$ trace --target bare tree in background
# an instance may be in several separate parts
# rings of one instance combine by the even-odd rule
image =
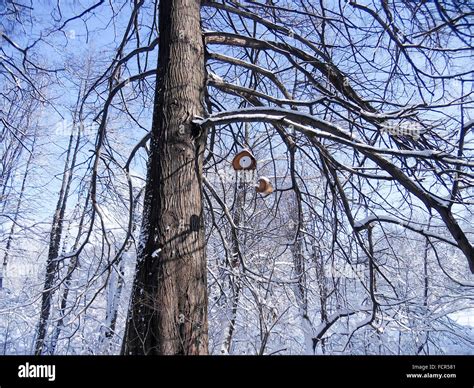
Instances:
[[[50,245],[44,290],[28,286],[43,297],[36,352],[43,353],[48,340],[55,352],[97,353],[119,351],[118,339],[123,335],[121,354],[245,354],[312,353],[391,354],[444,352],[446,340],[468,347],[474,345],[467,329],[453,318],[467,309],[473,297],[474,254],[472,221],[474,167],[472,141],[472,6],[466,2],[393,0],[387,1],[254,1],[136,0],[129,2],[93,2],[87,6],[48,4],[52,24],[29,41],[15,38],[14,30],[4,29],[1,69],[5,97],[26,101],[24,83],[29,84],[30,96],[52,112],[60,106],[36,87],[46,80],[53,85],[66,74],[35,59],[38,46],[62,44],[65,53],[79,46],[67,37],[69,28],[77,28],[77,40],[102,43],[113,35],[95,63],[97,72],[84,92],[82,103],[94,117],[83,118],[94,126],[94,140],[79,146],[77,166],[82,176],[71,185],[71,195],[81,192],[74,217],[66,209],[53,220],[68,222],[77,237],[61,254],[58,244]],[[4,133],[11,139],[11,159],[5,158],[4,165],[13,171],[26,156],[13,116],[3,116]],[[257,172],[250,182],[235,175],[230,166],[233,156],[244,147],[257,157]],[[12,26],[30,26],[37,5],[5,1]],[[273,184],[274,192],[266,196],[255,192],[254,181],[261,175]],[[60,289],[59,296],[49,300],[50,291]],[[100,35],[102,19],[111,21]],[[2,192],[9,192],[8,184],[2,180]],[[45,239],[37,238],[44,251]],[[54,327],[51,339],[46,327]]]

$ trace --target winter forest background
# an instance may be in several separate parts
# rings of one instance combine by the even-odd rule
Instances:
[[[202,176],[207,271],[209,354],[474,354],[474,200],[473,49],[474,7],[471,1],[354,0],[233,1],[201,1],[201,37],[205,43],[206,94],[203,99],[204,117],[191,117],[197,128],[208,129]],[[140,244],[150,142],[159,44],[158,0],[103,1],[0,0],[0,199],[0,354],[120,354]],[[251,151],[257,160],[257,171],[235,172],[231,165],[233,157],[243,149]],[[266,196],[256,192],[255,184],[262,175],[270,181],[274,191]],[[171,234],[178,237],[185,224],[172,226]],[[151,256],[160,261],[159,248]],[[176,36],[185,45],[189,37]]]

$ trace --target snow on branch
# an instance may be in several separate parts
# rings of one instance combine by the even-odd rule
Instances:
[[[393,154],[410,157],[440,160],[446,163],[474,167],[474,163],[435,150],[409,151],[403,150],[381,149],[367,144],[348,131],[336,125],[303,112],[275,107],[253,107],[231,111],[215,113],[206,118],[197,118],[192,122],[202,127],[227,124],[235,122],[264,122],[291,127],[309,137],[325,137],[358,150],[390,175],[410,193],[418,198],[429,209],[435,209],[438,213],[454,239],[467,258],[470,270],[474,274],[474,248],[464,232],[452,214],[449,201],[443,199],[427,190],[417,182],[412,179],[401,169],[381,154]]]
[[[454,240],[446,238],[440,235],[432,233],[427,230],[412,223],[403,221],[394,217],[389,216],[377,215],[372,215],[354,223],[354,230],[359,231],[366,229],[374,222],[382,222],[394,224],[399,225],[409,230],[413,231],[422,235],[426,237],[431,237],[444,242],[453,246],[457,246],[457,244]]]

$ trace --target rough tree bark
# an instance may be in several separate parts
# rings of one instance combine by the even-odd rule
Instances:
[[[122,354],[204,354],[208,353],[206,257],[202,199],[202,167],[206,135],[192,124],[192,117],[204,115],[203,99],[205,86],[204,50],[200,24],[200,0],[161,0],[159,7],[159,50],[156,92],[141,235],[134,285],[122,349]]]

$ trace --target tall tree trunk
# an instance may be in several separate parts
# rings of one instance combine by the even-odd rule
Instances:
[[[64,217],[66,210],[68,198],[80,142],[80,131],[81,123],[79,122],[81,115],[76,111],[73,118],[73,129],[69,138],[68,147],[62,178],[61,187],[58,200],[52,222],[49,245],[48,255],[46,263],[46,271],[41,303],[40,315],[35,346],[35,355],[41,355],[44,351],[49,318],[51,311],[51,304],[55,288],[54,283],[57,276],[59,250],[60,246],[63,229]],[[80,88],[76,105],[78,107],[81,94],[81,90]],[[75,128],[78,132],[74,147],[73,147],[75,135]]]
[[[52,356],[55,352],[59,337],[62,329],[63,329],[67,306],[69,293],[73,274],[77,268],[79,259],[78,256],[71,257],[68,265],[66,277],[64,279],[64,283],[59,312],[59,317],[50,342],[49,352]],[[84,204],[84,208],[78,225],[75,241],[71,249],[72,252],[76,251],[79,245],[83,230],[87,207],[87,203],[89,202],[90,194],[90,190],[87,194]]]
[[[245,217],[244,208],[246,197],[246,190],[245,185],[247,184],[244,178],[241,177],[237,185],[237,189],[238,191],[235,204],[234,219],[234,223],[237,228],[231,232],[232,238],[232,244],[231,257],[229,262],[230,266],[229,284],[231,293],[231,308],[229,312],[229,316],[224,329],[223,339],[220,352],[223,354],[230,354],[237,316],[240,296],[242,285],[240,262],[239,237],[238,228],[245,223],[243,219]],[[248,142],[248,136],[246,136],[246,142]]]
[[[314,243],[312,247],[312,251],[313,261],[315,265],[317,284],[319,292],[320,306],[320,320],[321,324],[329,324],[328,319],[327,305],[329,292],[328,290],[325,270],[324,265],[324,258],[318,245]],[[313,353],[316,354],[317,350],[317,346],[320,342],[321,346],[321,350],[322,354],[326,354],[325,342],[325,338],[319,338],[317,335],[313,340]]]
[[[423,276],[424,280],[423,289],[423,299],[422,322],[422,330],[424,330],[424,337],[421,343],[418,347],[417,351],[417,355],[423,352],[427,356],[429,353],[428,342],[430,333],[429,328],[429,314],[430,314],[428,306],[429,296],[429,281],[430,275],[428,265],[429,254],[430,248],[430,242],[428,238],[425,238],[425,241],[423,257]],[[428,222],[428,231],[431,224],[431,216]]]
[[[293,285],[293,290],[298,308],[298,314],[300,318],[302,333],[303,331],[304,345],[304,354],[308,355],[312,354],[313,344],[313,336],[314,328],[308,312],[308,305],[305,264],[305,258],[303,252],[303,243],[301,233],[300,236],[296,236],[296,240],[291,249],[292,254],[295,278],[297,279],[297,283]],[[295,224],[297,228],[303,228],[302,223],[299,222]],[[292,237],[294,237],[294,231]]]
[[[112,339],[115,334],[117,319],[118,318],[119,304],[124,284],[124,266],[123,257],[120,257],[117,263],[110,268],[110,276],[108,281],[106,310],[105,321],[104,325],[101,327],[99,341],[101,354],[110,354],[112,345]]]
[[[314,329],[313,324],[308,313],[308,300],[306,280],[305,258],[303,251],[303,236],[302,231],[304,227],[304,223],[302,203],[302,196],[296,172],[296,152],[295,131],[290,135],[286,134],[280,128],[280,134],[287,147],[289,154],[291,177],[292,184],[295,194],[294,203],[290,204],[290,226],[288,233],[288,238],[294,241],[291,248],[293,263],[294,274],[297,281],[294,285],[293,290],[297,304],[298,310],[304,341],[304,354],[312,354],[314,341],[313,337]]]
[[[207,312],[206,251],[203,218],[202,193],[202,167],[206,133],[200,133],[192,123],[193,116],[203,116],[204,109],[202,104],[205,84],[204,50],[200,24],[200,0],[161,0],[159,7],[159,34],[160,40],[156,91],[143,219],[135,279],[122,349],[122,354],[204,354],[208,353]]]
[[[101,327],[99,335],[99,344],[100,354],[109,354],[112,352],[113,338],[116,334],[116,327],[121,298],[125,280],[124,256],[128,253],[133,243],[132,238],[129,238],[124,249],[119,257],[113,260],[116,262],[108,269],[109,272],[106,299],[106,306],[105,323]],[[136,219],[136,208],[143,191],[142,189],[137,196],[132,202],[132,221],[130,234],[133,236],[135,233],[137,224]]]
[[[19,195],[13,216],[12,224],[10,230],[7,241],[4,255],[2,265],[0,269],[0,290],[4,287],[5,280],[11,247],[13,242],[16,227],[26,187],[27,178],[30,171],[30,166],[32,162],[36,143],[36,129],[35,131],[33,141],[30,154],[29,154],[22,180],[22,182]]]

